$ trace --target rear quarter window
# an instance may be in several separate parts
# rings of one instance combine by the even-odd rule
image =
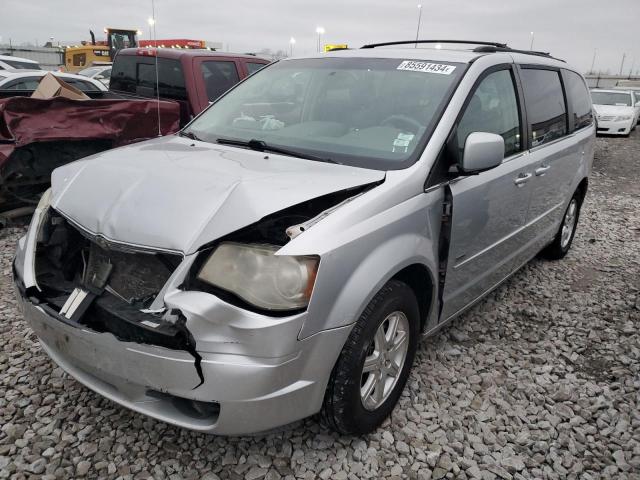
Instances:
[[[532,148],[555,140],[567,134],[567,110],[559,71],[533,68],[522,68],[521,76],[526,106]]]
[[[566,88],[567,96],[571,104],[573,117],[573,132],[592,124],[593,119],[591,98],[586,85],[582,77],[576,73],[571,71],[565,70]]]

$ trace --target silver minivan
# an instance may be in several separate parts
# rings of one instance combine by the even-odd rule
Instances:
[[[564,62],[540,53],[513,50],[501,43],[418,41],[375,45],[276,62],[240,83],[178,133],[102,153],[54,170],[51,189],[42,197],[26,236],[20,240],[14,264],[15,283],[25,316],[51,358],[79,382],[123,406],[179,426],[220,435],[262,432],[319,413],[325,424],[341,433],[371,432],[391,413],[406,383],[420,339],[436,331],[491,291],[535,255],[560,260],[571,246],[592,165],[595,131],[590,97],[583,77]]]

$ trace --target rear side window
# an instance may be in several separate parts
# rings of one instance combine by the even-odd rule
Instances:
[[[573,114],[573,130],[575,131],[592,124],[592,110],[591,99],[586,85],[581,76],[574,72],[566,70],[565,72],[567,96],[571,103]]]
[[[567,134],[567,112],[559,71],[526,68],[521,70],[521,74],[528,118],[530,128],[531,146],[535,147],[552,141]]]
[[[203,61],[201,64],[201,70],[206,88],[207,96],[210,102],[215,100],[232,87],[239,82],[239,75],[234,61]]]
[[[147,96],[156,96],[156,73],[155,58],[138,56],[118,55],[113,66],[110,83],[110,88],[116,91]],[[158,58],[159,95],[163,98],[182,100],[187,100],[186,88],[182,66],[178,60],[162,58]]]
[[[6,63],[12,68],[15,69],[22,69],[41,70],[40,66],[36,63],[24,62],[13,60],[2,60]],[[1,66],[0,69],[2,68]]]
[[[28,77],[12,81],[7,83],[3,88],[9,90],[34,90],[39,86],[40,77]]]
[[[258,71],[266,66],[266,64],[261,63],[247,62],[246,64],[248,72],[249,76],[250,75]]]
[[[69,84],[82,91],[99,91],[98,87],[96,87],[93,83],[76,79],[68,78],[62,78],[60,79]]]
[[[475,132],[485,132],[499,134],[505,139],[505,158],[521,150],[521,132],[520,119],[516,93],[511,72],[507,70],[501,70],[490,74],[483,79],[475,91],[458,126],[457,133],[458,147],[463,150],[468,134]]]

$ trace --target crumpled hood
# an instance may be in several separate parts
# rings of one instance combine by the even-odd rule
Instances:
[[[319,162],[193,141],[175,136],[168,136],[108,151],[56,169],[52,176],[52,207],[87,230],[111,240],[136,245],[193,253],[202,245],[257,221],[269,214],[322,195],[382,180],[385,172]]]
[[[594,104],[593,106],[595,111],[598,116],[614,116],[629,115],[633,116],[635,112],[634,107],[628,106],[606,105],[598,105]]]

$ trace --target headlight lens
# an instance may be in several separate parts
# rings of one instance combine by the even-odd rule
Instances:
[[[219,245],[207,260],[197,275],[198,279],[233,293],[249,303],[263,309],[274,310],[290,310],[303,308],[308,305],[315,281],[319,260],[318,256],[283,256],[274,254],[280,247],[269,245],[254,245],[226,242]]]
[[[616,121],[623,121],[630,120],[632,117],[629,115],[625,115],[621,116],[618,116],[616,119]]]

